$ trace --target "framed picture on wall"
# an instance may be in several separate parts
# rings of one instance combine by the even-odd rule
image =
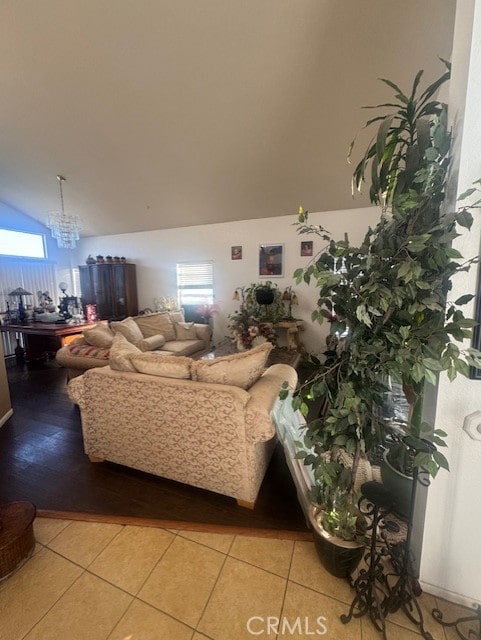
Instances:
[[[242,258],[242,246],[232,246],[231,249],[231,259],[234,260],[241,260]]]
[[[284,244],[261,244],[259,247],[259,277],[283,277],[284,273]]]
[[[303,256],[313,256],[313,241],[302,241],[300,245],[300,255]]]

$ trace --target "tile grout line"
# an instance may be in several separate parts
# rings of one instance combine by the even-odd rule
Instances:
[[[202,619],[207,608],[215,588],[219,580],[221,574],[227,561],[228,555],[232,547],[237,536],[234,535],[232,540],[226,553],[224,553],[224,560],[220,568],[216,579],[211,589],[208,597],[197,621],[195,627],[195,631],[201,632],[197,629]]]
[[[42,620],[53,607],[71,588],[84,574],[88,574],[93,577],[118,590],[131,598],[131,601],[119,619],[109,633],[110,635],[136,600],[152,608],[175,621],[193,630],[195,634],[196,629],[189,624],[177,618],[171,614],[139,597],[138,594],[148,578],[152,573],[155,568],[174,541],[176,534],[172,534],[173,538],[152,569],[149,573],[146,579],[134,595],[120,586],[113,583],[101,576],[100,576],[89,569],[90,565],[86,568],[74,561],[66,557],[52,549],[48,548],[51,552],[80,568],[82,571],[78,577],[67,588],[56,601],[41,618]],[[40,621],[40,620],[27,632],[30,633],[33,629]]]
[[[152,568],[148,573],[146,577],[135,593],[134,597],[140,601],[150,606],[154,606],[142,599],[138,595],[154,571],[176,539],[177,535],[171,532],[167,532],[172,534],[172,538],[158,559],[154,564]],[[163,613],[167,613],[156,607],[155,608]]]
[[[293,541],[293,543],[289,562],[289,566],[287,574],[286,585],[285,583],[284,593],[281,606],[280,614],[280,618],[282,618],[285,607],[285,601],[288,588],[291,581],[290,578],[295,549],[296,541]],[[279,634],[276,632],[276,639],[279,639]]]
[[[43,620],[52,610],[56,605],[68,592],[80,579],[87,570],[83,567],[73,562],[71,563],[77,566],[83,570],[81,572],[72,582],[58,597],[46,610],[34,624],[23,636],[23,638],[26,638]],[[68,561],[65,557],[60,554],[56,554],[57,555]],[[54,551],[48,548],[48,550],[55,553]]]

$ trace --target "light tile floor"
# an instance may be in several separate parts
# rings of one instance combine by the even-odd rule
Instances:
[[[0,639],[9,640],[229,640],[321,637],[334,640],[375,640],[381,636],[366,619],[354,619],[346,626],[338,618],[348,610],[353,594],[346,582],[332,577],[321,567],[312,542],[275,539],[125,525],[38,518],[35,522],[36,548],[33,556],[7,580],[0,584]],[[453,630],[445,630],[432,620],[430,613],[435,605],[445,610],[445,619],[454,619],[466,610],[438,601],[424,593],[421,600],[428,629],[436,640],[451,640],[457,637]],[[420,637],[406,618],[396,614],[388,624],[388,639],[411,640]]]

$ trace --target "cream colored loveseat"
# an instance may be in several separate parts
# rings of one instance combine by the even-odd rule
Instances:
[[[195,379],[114,370],[109,366],[89,370],[68,382],[69,397],[80,406],[85,451],[94,462],[106,460],[177,481],[233,497],[243,506],[253,507],[276,441],[275,428],[270,414],[284,380],[294,389],[298,378],[295,369],[285,364],[272,365],[248,388],[250,377],[256,378],[260,355],[266,362],[270,345],[244,356],[194,361],[189,358],[174,358],[151,353],[132,357],[137,367],[141,361],[147,362],[146,371],[154,361],[160,362],[160,371],[181,376],[183,366],[187,367]],[[239,366],[245,366],[247,384],[240,384]],[[228,383],[210,382],[217,379]]]
[[[183,310],[172,312],[163,312],[130,317],[120,322],[100,323],[91,330],[85,331],[83,337],[74,340],[57,351],[56,360],[60,365],[67,368],[68,379],[74,378],[89,369],[108,365],[112,340],[115,332],[120,332],[133,344],[143,343],[141,346],[142,350],[155,350],[161,353],[180,356],[201,355],[209,349],[212,335],[212,330],[210,325],[184,322]]]

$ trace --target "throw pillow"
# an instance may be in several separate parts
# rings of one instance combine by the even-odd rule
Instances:
[[[140,329],[132,317],[128,317],[121,321],[114,321],[110,323],[110,327],[114,333],[120,332],[130,343],[135,344],[140,341],[144,338]]]
[[[111,368],[120,371],[130,371],[135,372],[137,371],[131,361],[131,357],[142,353],[138,348],[126,339],[124,335],[120,333],[116,333],[113,340],[112,345],[110,349],[109,364]]]
[[[83,335],[87,343],[93,346],[102,347],[110,347],[112,343],[114,337],[114,333],[107,324],[100,323],[89,329],[83,330]]]
[[[175,328],[170,318],[168,313],[154,313],[149,315],[138,316],[135,318],[135,322],[140,329],[144,339],[150,337],[160,334],[164,336],[166,341],[171,341],[176,339]]]
[[[192,359],[187,357],[166,355],[158,353],[151,352],[132,356],[131,361],[136,370],[142,373],[158,376],[181,379],[190,379],[191,375],[191,371]]]
[[[210,360],[199,360],[193,362],[192,371],[192,378],[198,381],[224,384],[228,384],[240,387],[246,390],[252,386],[260,377],[264,371],[268,355],[273,347],[271,343],[267,342],[259,346],[248,351],[235,354]]]
[[[160,334],[145,338],[141,340],[142,341],[137,342],[135,346],[143,352],[150,351],[157,349],[164,345],[166,341],[164,336]]]
[[[196,340],[196,330],[193,322],[187,323],[176,322],[175,325],[176,336],[177,340]]]
[[[68,345],[68,351],[73,355],[83,357],[99,359],[108,360],[110,355],[110,349],[107,347],[97,347],[83,343],[82,344],[76,343],[74,341]]]
[[[171,311],[169,312],[169,316],[172,323],[183,322],[185,321],[184,313],[183,309],[179,309],[181,310]]]

